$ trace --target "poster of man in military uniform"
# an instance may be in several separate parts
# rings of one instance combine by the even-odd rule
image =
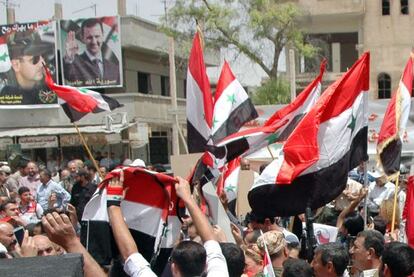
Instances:
[[[57,70],[56,33],[55,22],[51,21],[38,21],[40,22],[22,23],[0,26],[0,108],[26,108],[43,107],[46,105],[57,105],[57,95],[47,87],[44,81],[44,73],[43,64],[47,65],[51,71],[55,81],[56,79]]]
[[[93,18],[71,20],[60,20],[60,44],[62,51],[61,59],[62,63],[63,84],[78,87],[98,88],[107,87],[118,87],[122,86],[122,66],[119,17],[113,16]]]

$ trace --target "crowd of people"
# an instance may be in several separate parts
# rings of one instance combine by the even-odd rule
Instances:
[[[394,277],[411,276],[414,272],[414,250],[408,245],[402,215],[405,199],[406,175],[401,175],[397,199],[399,204],[395,222],[392,227],[392,212],[395,187],[385,176],[377,171],[364,176],[367,172],[362,165],[350,172],[347,187],[337,199],[315,211],[314,222],[337,227],[338,235],[335,242],[311,243],[307,240],[304,214],[289,218],[265,217],[250,211],[242,221],[237,218],[227,200],[225,192],[219,197],[231,221],[231,238],[227,237],[222,228],[211,225],[192,194],[189,182],[177,175],[175,187],[177,196],[184,202],[187,214],[182,220],[181,235],[170,255],[170,259],[161,276],[238,276],[273,276],[268,273],[272,269],[276,277],[305,276],[325,277],[336,276],[390,276]],[[39,256],[55,256],[70,253],[79,253],[83,255],[85,276],[115,276],[110,268],[100,266],[80,242],[80,222],[84,208],[109,170],[114,167],[109,158],[103,158],[97,162],[102,166],[99,173],[91,163],[71,159],[57,175],[32,161],[21,160],[14,172],[7,163],[0,166],[0,257],[12,259]],[[157,276],[152,270],[150,264],[139,252],[140,242],[134,240],[125,221],[120,205],[124,195],[123,176],[122,170],[120,176],[109,181],[107,192],[107,210],[112,232],[123,266],[124,276]],[[126,166],[148,167],[143,160],[127,160],[122,163]],[[363,186],[367,177],[370,186]],[[368,216],[364,221],[365,212]],[[155,169],[162,172],[162,168]]]

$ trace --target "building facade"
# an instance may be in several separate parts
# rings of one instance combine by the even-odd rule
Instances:
[[[298,63],[298,82],[303,86],[310,77],[310,72],[316,72],[322,56],[328,59],[327,74],[325,78],[325,84],[333,81],[350,67],[364,51],[370,51],[371,55],[370,80],[370,99],[377,99],[390,98],[391,94],[398,86],[402,71],[409,56],[414,42],[414,33],[411,28],[414,24],[414,0],[302,0],[294,1],[302,8],[303,14],[300,20],[306,34],[307,40],[319,48],[318,54],[312,59],[301,59]]]

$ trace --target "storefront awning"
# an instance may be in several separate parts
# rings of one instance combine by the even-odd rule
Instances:
[[[33,136],[46,135],[76,134],[78,133],[74,127],[33,127],[31,128],[9,129],[4,129],[0,130],[0,138],[11,137]],[[79,126],[81,133],[103,133],[108,134],[119,133],[123,130],[135,124],[132,123],[127,125],[123,124],[113,124],[110,130],[105,129],[105,125],[91,126]]]

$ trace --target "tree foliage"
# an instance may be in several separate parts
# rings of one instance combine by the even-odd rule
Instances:
[[[290,92],[290,86],[288,82],[281,78],[276,79],[270,79],[264,84],[259,88],[256,91],[253,95],[252,100],[255,105],[264,105],[281,104],[285,104],[289,103],[291,99]]]
[[[315,50],[311,45],[304,43],[303,35],[298,25],[297,20],[301,13],[297,5],[287,1],[277,0],[176,0],[174,6],[169,9],[168,17],[164,17],[163,29],[179,39],[192,37],[196,29],[196,21],[200,23],[203,30],[206,43],[214,47],[234,49],[243,54],[260,66],[270,79],[277,79],[278,63],[283,48],[287,46],[293,47],[305,56],[312,56]]]

